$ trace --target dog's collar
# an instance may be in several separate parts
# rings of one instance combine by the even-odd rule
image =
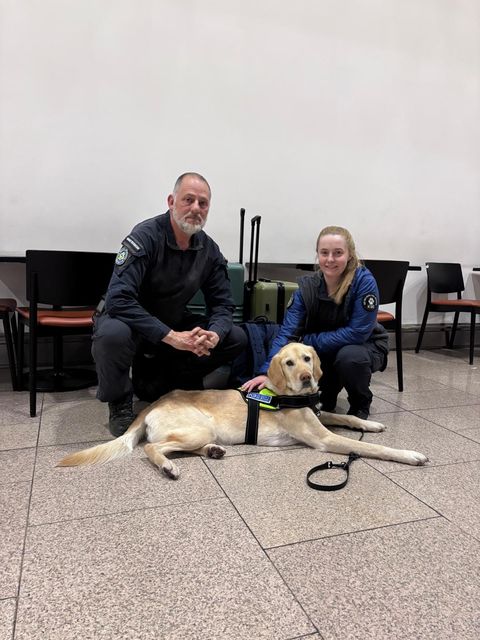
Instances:
[[[252,392],[248,393],[239,389],[238,390],[247,404],[248,408],[245,438],[245,444],[256,444],[258,432],[258,420],[260,408],[272,410],[302,408],[310,408],[317,416],[320,414],[321,404],[319,397],[319,390],[315,393],[304,395],[289,396],[283,395],[277,395],[272,391],[268,389],[263,389],[259,392]]]

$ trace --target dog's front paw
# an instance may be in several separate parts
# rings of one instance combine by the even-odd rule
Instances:
[[[414,465],[421,466],[425,464],[430,459],[423,454],[419,452],[415,451],[411,450],[413,451],[408,451],[406,452],[409,458],[409,459],[408,463]]]
[[[168,460],[162,464],[161,469],[165,475],[169,478],[174,480],[178,479],[178,478],[180,474],[178,467],[170,460]]]
[[[365,422],[364,420],[365,431],[374,432],[381,432],[385,430],[386,426],[382,423],[370,420],[366,420]]]

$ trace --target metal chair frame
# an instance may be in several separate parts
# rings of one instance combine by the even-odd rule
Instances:
[[[395,303],[395,310],[394,314],[380,310],[377,315],[377,321],[388,329],[394,330],[395,336],[395,341],[397,368],[398,390],[402,393],[404,388],[403,377],[402,325],[402,313],[403,291],[409,265],[409,261],[385,260],[363,260],[365,266],[371,271],[377,282],[380,297],[379,301],[380,305],[390,304]]]
[[[54,390],[66,390],[70,388],[82,388],[96,383],[95,372],[75,369],[68,372],[63,367],[63,335],[90,333],[93,325],[92,316],[96,306],[107,288],[113,270],[115,254],[73,251],[28,250],[26,254],[26,278],[28,307],[17,309],[19,322],[18,339],[17,379],[19,385],[23,387],[24,335],[25,326],[29,326],[29,374],[30,414],[33,418],[36,414],[36,401],[38,374],[37,359],[38,337],[43,336],[53,336],[54,351],[53,356],[53,371],[49,372],[49,380]],[[39,308],[40,304],[49,305],[49,309]],[[69,385],[68,374],[72,376]]]
[[[11,298],[0,298],[0,318],[2,319],[8,360],[11,379],[12,388],[14,391],[18,390],[18,386],[16,370],[16,355],[17,327],[15,315],[16,306],[16,300]]]
[[[454,318],[450,337],[447,347],[453,348],[460,312],[470,313],[470,330],[469,365],[473,365],[474,355],[475,333],[476,317],[480,312],[480,300],[462,298],[462,293],[465,289],[461,263],[448,263],[426,262],[427,276],[427,299],[423,318],[415,350],[417,354],[420,350],[427,322],[430,311],[439,312],[454,312]],[[431,293],[442,294],[456,293],[456,299],[445,297],[433,299]]]

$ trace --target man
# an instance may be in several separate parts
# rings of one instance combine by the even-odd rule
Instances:
[[[230,361],[246,347],[247,341],[244,331],[233,325],[232,314],[234,308],[226,262],[217,245],[203,230],[209,212],[211,193],[207,180],[197,173],[185,173],[179,177],[167,200],[169,211],[138,224],[124,240],[116,258],[114,271],[106,295],[104,308],[95,318],[92,352],[96,365],[99,383],[97,397],[102,401],[110,403],[109,430],[116,437],[124,433],[134,418],[132,403],[133,389],[141,399],[151,401],[172,388],[205,388],[205,376]],[[194,315],[187,311],[186,305],[201,288],[204,295],[209,317]],[[133,385],[129,372],[132,365]]]

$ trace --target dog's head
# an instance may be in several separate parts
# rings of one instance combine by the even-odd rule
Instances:
[[[272,359],[268,371],[267,375],[271,383],[270,388],[281,395],[298,395],[314,393],[318,390],[318,382],[322,374],[320,366],[320,361],[316,352],[312,347],[304,345],[300,343],[292,342],[283,347]]]

